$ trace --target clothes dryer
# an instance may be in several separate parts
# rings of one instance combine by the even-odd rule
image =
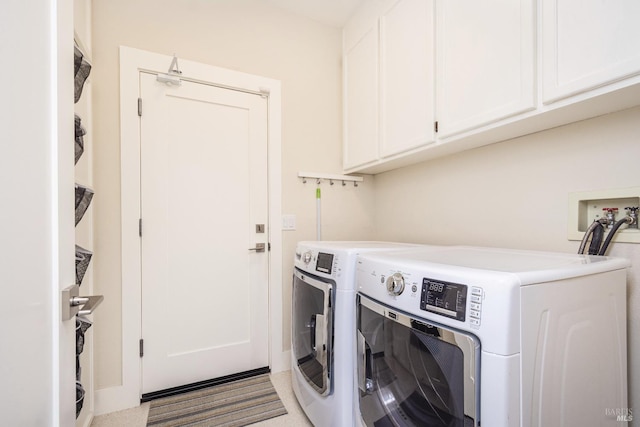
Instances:
[[[417,248],[402,251],[361,254],[358,258],[356,281],[358,287],[357,306],[358,395],[356,399],[360,413],[356,420],[369,427],[394,426],[499,427],[610,426],[627,407],[626,282],[628,260],[604,257],[467,247],[446,247],[436,251]]]
[[[354,408],[355,382],[355,266],[356,255],[373,251],[406,249],[417,245],[384,242],[330,241],[308,241],[298,243],[295,253],[292,300],[292,386],[299,403],[309,419],[317,427],[352,427],[356,421]]]

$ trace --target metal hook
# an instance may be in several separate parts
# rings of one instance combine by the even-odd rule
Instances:
[[[321,184],[321,180],[319,177],[317,180],[317,185],[320,185]]]
[[[346,186],[346,184],[344,180],[342,180],[342,186]]]
[[[358,184],[355,180],[354,183],[354,187],[358,187]]]
[[[333,180],[330,179],[330,185],[333,186],[334,184]]]
[[[306,185],[307,181],[306,177],[302,177],[302,181],[304,185],[305,183]]]

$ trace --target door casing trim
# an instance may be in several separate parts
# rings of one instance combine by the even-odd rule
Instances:
[[[120,46],[120,79],[121,233],[122,295],[122,385],[96,391],[96,415],[139,406],[141,393],[141,365],[138,348],[141,330],[141,243],[139,235],[140,201],[140,124],[138,113],[139,75],[141,71],[164,73],[174,57],[128,47]],[[180,65],[183,75],[195,80],[234,89],[265,94],[268,98],[268,225],[271,248],[269,255],[269,362],[272,373],[289,369],[289,351],[283,351],[282,259],[281,200],[281,81],[221,68],[180,58]]]

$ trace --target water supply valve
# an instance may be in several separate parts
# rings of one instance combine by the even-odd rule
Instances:
[[[627,211],[627,215],[634,221],[630,224],[629,224],[628,228],[633,228],[637,229],[638,227],[638,211],[639,207],[626,207],[625,210]]]
[[[606,212],[607,228],[610,229],[612,228],[614,223],[615,223],[615,216],[616,216],[618,212],[618,208],[603,208],[603,212],[604,210]]]

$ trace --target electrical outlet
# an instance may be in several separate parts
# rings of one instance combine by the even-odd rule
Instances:
[[[632,188],[578,192],[569,194],[568,240],[582,240],[585,232],[594,220],[607,217],[606,209],[616,209],[615,221],[622,219],[627,215],[626,207],[640,207],[640,187],[632,187]],[[629,227],[625,224],[618,231],[612,240],[614,242],[640,243],[640,229],[636,226]]]
[[[285,231],[292,231],[296,230],[296,216],[294,215],[289,214],[287,215],[283,215],[282,218],[282,230]]]

